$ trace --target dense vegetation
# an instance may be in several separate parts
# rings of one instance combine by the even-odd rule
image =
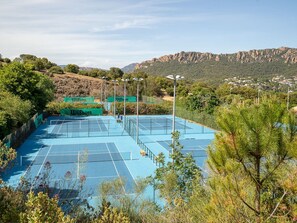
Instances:
[[[114,67],[112,67],[108,70],[104,70],[95,68],[83,70],[80,70],[79,73],[81,75],[93,77],[97,77],[98,78],[110,80],[115,79],[121,78],[123,75],[124,74],[122,70],[118,68]]]
[[[54,86],[51,80],[46,76],[40,73],[33,71],[31,66],[17,62],[5,64],[0,70],[0,134],[0,138],[2,138],[16,128],[21,126],[24,123],[35,113],[43,110],[46,104],[54,98]]]
[[[142,115],[156,115],[161,114],[159,115],[170,114],[171,112],[171,107],[165,104],[160,105],[156,104],[148,104],[140,102],[139,105],[139,114]],[[136,103],[126,103],[126,114],[128,115],[132,115],[136,114]],[[116,110],[119,114],[123,114],[124,110],[124,103],[122,102],[118,103],[116,103]]]

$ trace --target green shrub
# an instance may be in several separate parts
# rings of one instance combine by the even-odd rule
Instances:
[[[64,72],[62,68],[58,66],[54,66],[52,67],[47,71],[51,74],[55,74],[53,73],[60,74],[64,74]]]
[[[10,116],[7,112],[3,111],[0,111],[0,139],[1,139],[10,133],[10,129],[12,128],[12,121]]]
[[[171,110],[171,108],[170,107],[166,105],[150,104],[146,104],[142,102],[140,102],[139,105],[139,114],[142,115],[155,115],[166,114],[170,114]],[[136,108],[137,104],[135,103],[126,103],[126,114],[128,115],[132,115],[137,113]],[[122,102],[117,102],[116,105],[117,109],[117,113],[122,114],[124,113],[124,103]]]
[[[19,213],[25,211],[25,197],[24,193],[18,190],[15,190],[12,188],[0,183],[0,222],[18,222],[20,221],[19,217]]]
[[[60,114],[61,109],[65,109],[67,108],[71,109],[80,108],[103,108],[103,112],[104,110],[104,109],[103,105],[99,104],[90,104],[76,103],[60,102],[54,101],[49,103],[48,103],[46,107],[46,112],[47,112],[52,115]]]

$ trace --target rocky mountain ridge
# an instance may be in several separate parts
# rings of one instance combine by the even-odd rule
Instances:
[[[191,52],[182,52],[171,55],[165,55],[158,58],[153,58],[152,60],[148,60],[138,64],[136,64],[135,69],[147,68],[149,66],[153,66],[154,63],[159,62],[163,63],[173,61],[177,61],[181,64],[194,63],[198,63],[207,61],[220,62],[220,61],[225,62],[253,63],[258,62],[258,63],[269,62],[282,62],[288,64],[297,64],[297,48],[280,47],[275,49],[252,50],[248,51],[240,51],[236,53],[230,54],[215,54],[211,53]]]

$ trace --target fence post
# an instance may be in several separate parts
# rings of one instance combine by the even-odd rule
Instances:
[[[90,120],[88,118],[88,137],[90,137]],[[99,122],[98,123],[99,125]]]
[[[109,137],[110,125],[110,120],[108,118],[108,135]]]
[[[69,136],[69,129],[68,124],[70,123],[66,123],[66,135],[67,139]],[[60,124],[63,125],[63,123]],[[59,132],[58,131],[58,133],[59,133]]]

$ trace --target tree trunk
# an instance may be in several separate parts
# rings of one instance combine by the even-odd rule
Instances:
[[[255,162],[256,168],[256,180],[255,197],[255,205],[257,212],[257,223],[260,223],[261,221],[261,190],[260,173],[260,156],[259,156],[257,157],[256,158],[256,164]]]

